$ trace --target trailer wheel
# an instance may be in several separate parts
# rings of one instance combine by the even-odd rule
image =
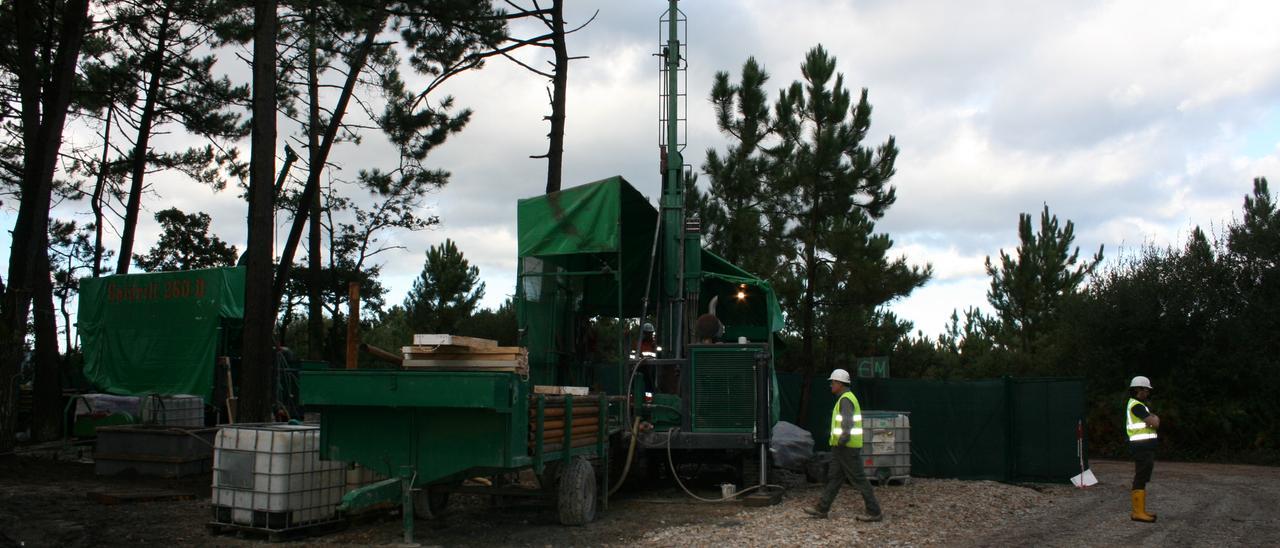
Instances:
[[[423,489],[413,493],[414,499],[413,503],[414,509],[414,516],[419,519],[427,520],[440,518],[448,506],[449,498],[449,492],[428,487],[424,487]]]
[[[557,490],[557,502],[560,524],[572,526],[584,525],[594,520],[596,512],[597,494],[596,475],[590,462],[586,458],[578,456],[571,459],[562,469]]]

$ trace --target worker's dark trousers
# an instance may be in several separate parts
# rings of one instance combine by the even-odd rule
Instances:
[[[872,487],[868,481],[864,470],[860,448],[832,447],[832,461],[829,466],[827,481],[817,509],[823,512],[828,512],[843,483],[847,480],[859,489],[864,501],[867,515],[878,515],[882,512]]]
[[[1130,453],[1135,463],[1135,472],[1132,487],[1133,490],[1142,490],[1150,480],[1154,467],[1155,445],[1149,444],[1135,444],[1131,443],[1129,446]]]

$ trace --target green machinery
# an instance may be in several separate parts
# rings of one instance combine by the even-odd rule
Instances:
[[[663,185],[658,210],[620,176],[520,201],[518,208],[519,259],[516,297],[521,334],[540,384],[578,384],[629,397],[623,422],[641,450],[665,452],[667,460],[724,461],[740,467],[743,484],[763,483],[767,472],[767,444],[778,417],[777,385],[773,370],[775,334],[784,326],[780,309],[770,284],[701,247],[700,223],[685,212],[682,103],[686,97],[681,81],[687,57],[679,35],[684,18],[673,0],[662,20],[662,108]],[[695,340],[695,322],[712,308],[723,330],[709,341]],[[636,341],[642,322],[656,323],[656,352],[641,353]],[[632,427],[638,417],[645,428]]]
[[[772,342],[783,321],[770,285],[702,248],[698,226],[684,212],[678,114],[683,45],[676,35],[681,16],[673,0],[665,17],[664,78],[665,180],[660,212],[620,176],[518,202],[519,259],[516,294],[521,344],[528,352],[528,375],[508,371],[340,370],[302,371],[302,403],[321,412],[321,457],[353,462],[393,477],[347,493],[340,508],[348,510],[399,500],[404,506],[406,541],[412,541],[413,508],[439,509],[450,492],[477,490],[462,481],[475,476],[496,476],[531,468],[543,478],[543,489],[552,492],[564,524],[585,523],[607,502],[611,450],[632,444],[689,458],[753,458],[764,478],[766,447],[777,412]],[[652,357],[632,360],[627,326],[652,315],[658,325],[661,350]],[[712,344],[691,344],[692,321],[715,300],[725,330]],[[533,395],[538,385],[590,387],[590,395],[584,397]],[[601,425],[591,439],[571,438],[571,422],[581,420]],[[484,492],[501,495],[527,494],[497,484]],[[654,429],[641,434],[633,426],[643,421]]]

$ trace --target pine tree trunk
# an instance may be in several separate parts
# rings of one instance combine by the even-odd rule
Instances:
[[[569,62],[564,31],[563,0],[553,0],[552,11],[552,37],[554,56],[554,69],[551,126],[549,137],[549,146],[547,155],[548,165],[546,192],[549,194],[560,190],[561,186],[567,94],[567,75],[569,68]]]
[[[61,394],[62,390],[59,372],[59,358],[57,328],[51,281],[48,274],[50,267],[47,250],[35,259],[46,274],[38,275],[34,281],[34,323],[35,331],[32,435],[35,441],[41,442],[59,439],[61,435]]]
[[[156,48],[152,51],[150,74],[143,110],[139,119],[139,127],[131,162],[131,181],[116,271],[117,274],[127,274],[132,260],[132,252],[140,210],[140,205],[149,148],[149,140],[153,129],[157,101],[160,93],[161,73],[164,69],[165,55],[169,30],[169,10],[165,9],[158,32]]]
[[[806,273],[806,281],[802,309],[802,370],[806,372],[805,379],[805,391],[801,393],[800,412],[807,414],[810,402],[808,386],[811,382],[812,373],[816,370],[814,346],[815,292],[817,277],[816,243],[817,235],[816,192],[810,192],[811,201],[806,221],[808,227],[805,232],[804,251],[804,261]]]
[[[246,422],[272,421],[272,406],[274,402],[274,350],[272,341],[275,307],[273,303],[272,268],[272,242],[276,129],[276,64],[277,4],[275,0],[256,0],[254,5],[253,88],[253,131],[251,141],[251,170],[249,194],[249,215],[244,313],[244,325],[241,373],[239,420]]]
[[[322,344],[324,336],[321,283],[321,192],[315,192],[310,203],[305,206],[310,208],[308,258],[309,281],[308,286],[308,359],[321,360],[325,356]],[[313,35],[308,54],[308,92],[310,103],[308,130],[309,171],[319,169],[319,136],[320,116],[318,82],[318,62],[316,56],[316,46]]]
[[[10,452],[14,444],[16,392],[9,383],[17,374],[22,359],[34,279],[40,274],[36,258],[41,250],[47,248],[49,215],[53,176],[70,99],[75,70],[88,20],[89,0],[72,0],[65,4],[54,65],[47,71],[39,70],[35,57],[39,47],[35,31],[45,23],[35,0],[14,0],[16,76],[21,108],[23,152],[22,195],[11,238],[10,261],[6,287],[0,303],[0,379],[4,379],[0,393],[0,456]]]
[[[101,274],[101,264],[104,252],[103,243],[103,216],[102,203],[106,185],[106,179],[108,172],[108,167],[107,163],[109,158],[111,129],[114,116],[114,102],[108,108],[106,123],[103,139],[103,148],[99,166],[99,170],[91,198],[90,205],[94,220],[95,231],[92,270],[92,278],[98,278]]]

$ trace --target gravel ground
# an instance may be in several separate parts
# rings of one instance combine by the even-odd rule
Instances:
[[[803,508],[813,505],[820,495],[820,487],[816,485],[793,487],[781,505],[768,508],[733,507],[732,513],[719,523],[683,525],[650,532],[640,539],[647,545],[709,545],[725,543],[738,546],[819,545],[931,546],[963,544],[984,528],[1015,521],[1029,510],[1046,501],[1045,491],[1069,490],[1068,486],[1037,486],[1033,488],[983,481],[915,479],[905,486],[889,486],[875,489],[887,519],[877,523],[858,522],[854,517],[862,512],[863,504],[858,491],[848,486],[842,489],[827,520],[817,520],[805,515]]]
[[[426,545],[461,546],[765,546],[827,546],[855,544],[882,546],[951,546],[1280,545],[1280,468],[1158,462],[1148,504],[1160,516],[1158,524],[1139,524],[1128,520],[1127,482],[1133,468],[1130,463],[1095,461],[1093,469],[1103,483],[1083,491],[1067,485],[1014,485],[991,482],[915,478],[907,484],[876,488],[887,519],[879,523],[856,522],[863,505],[855,489],[843,489],[828,520],[813,520],[802,512],[818,498],[821,487],[791,475],[781,479],[790,486],[781,505],[753,509],[737,503],[708,504],[693,502],[673,486],[659,485],[618,495],[596,521],[584,527],[561,527],[552,507],[531,502],[495,503],[485,496],[456,496],[443,518],[417,522],[416,542]],[[209,534],[205,526],[210,516],[208,476],[176,481],[134,477],[96,477],[87,465],[13,458],[0,460],[0,546],[261,545],[259,538]],[[402,542],[400,517],[386,513],[366,518],[336,533],[283,544],[316,546],[393,545]],[[89,491],[130,489],[170,489],[190,493],[194,500],[102,505],[85,496]],[[699,494],[712,497],[721,478],[709,477],[694,488]]]

